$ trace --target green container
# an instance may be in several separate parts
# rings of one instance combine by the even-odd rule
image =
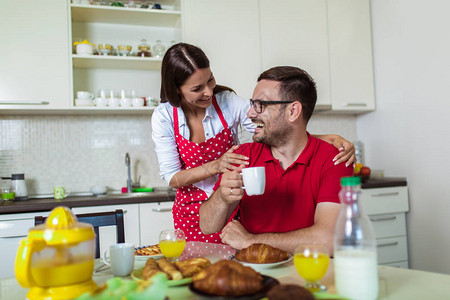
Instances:
[[[14,200],[15,198],[15,192],[9,192],[5,193],[2,193],[1,195],[1,199],[4,200]]]

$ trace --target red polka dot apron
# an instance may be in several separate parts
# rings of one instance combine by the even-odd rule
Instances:
[[[194,168],[219,158],[234,144],[231,131],[226,122],[214,96],[213,95],[212,103],[222,123],[224,129],[215,136],[210,138],[199,144],[190,141],[179,134],[179,128],[177,108],[173,107],[175,138],[182,163],[182,168],[187,169]],[[174,225],[176,229],[182,229],[186,236],[186,241],[194,241],[214,243],[222,243],[218,233],[210,235],[204,235],[201,231],[199,225],[199,209],[203,201],[207,200],[208,196],[204,191],[192,185],[188,185],[177,189],[175,201],[173,208]]]

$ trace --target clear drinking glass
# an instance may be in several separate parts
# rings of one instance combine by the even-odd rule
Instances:
[[[186,241],[184,231],[177,229],[173,230],[165,230],[161,231],[159,238],[159,244],[162,254],[170,261],[174,261],[178,259],[182,254],[184,250]]]
[[[298,273],[305,281],[305,288],[311,291],[322,291],[327,290],[325,286],[320,284],[319,281],[326,273],[328,268],[330,258],[329,257],[329,252],[327,247],[323,245],[307,244],[299,244],[295,249],[294,260],[294,264]]]

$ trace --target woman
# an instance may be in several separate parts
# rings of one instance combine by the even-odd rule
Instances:
[[[161,176],[170,186],[177,189],[173,212],[175,228],[184,230],[187,241],[195,241],[221,243],[218,233],[204,236],[199,227],[199,209],[203,201],[207,200],[217,180],[219,174],[228,169],[233,170],[235,165],[246,164],[247,157],[233,153],[239,143],[237,131],[239,124],[252,133],[255,125],[247,117],[249,102],[237,96],[230,88],[218,85],[210,69],[209,60],[200,48],[180,42],[167,50],[162,63],[161,103],[155,110],[152,117],[152,134],[159,163]],[[347,162],[347,166],[355,161],[353,144],[335,135],[318,136],[336,147],[341,151],[334,159],[337,163]]]

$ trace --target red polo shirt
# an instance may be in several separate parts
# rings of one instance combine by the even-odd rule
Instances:
[[[334,165],[333,159],[339,151],[335,147],[308,134],[309,138],[305,148],[295,162],[284,171],[278,160],[273,157],[269,146],[259,143],[248,143],[242,145],[234,152],[249,156],[249,167],[265,166],[266,182],[264,195],[252,196],[243,195],[240,205],[241,224],[251,233],[286,232],[312,226],[314,222],[315,209],[318,203],[327,202],[340,203],[338,195],[340,188],[340,178],[346,176],[353,176],[353,167],[345,167],[345,164]],[[220,183],[220,179],[214,188],[217,189]]]

